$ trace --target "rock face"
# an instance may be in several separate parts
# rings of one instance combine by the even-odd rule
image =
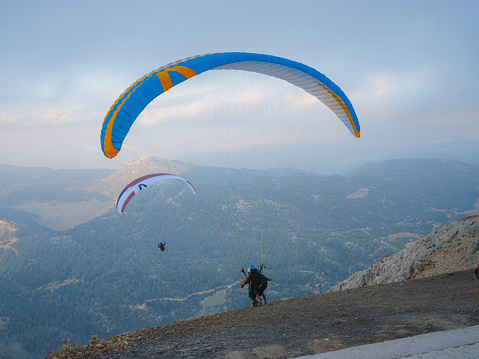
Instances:
[[[463,270],[471,269],[471,271],[479,265],[479,215],[466,217],[451,224],[441,228],[418,240],[409,244],[404,250],[384,259],[365,270],[356,273],[347,279],[330,289],[330,291],[338,291],[348,289],[407,280],[426,277]]]
[[[0,261],[5,253],[2,251],[10,250],[14,251],[18,255],[17,249],[13,248],[12,244],[18,240],[16,232],[17,232],[17,227],[12,223],[0,219]]]

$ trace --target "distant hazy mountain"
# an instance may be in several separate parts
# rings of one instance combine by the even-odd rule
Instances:
[[[346,175],[321,176],[288,169],[277,169],[259,172],[237,169],[197,168],[189,164],[152,158],[143,158],[124,166],[119,170],[61,170],[0,166],[0,355],[14,353],[16,357],[35,358],[57,348],[63,338],[85,344],[93,334],[105,337],[205,314],[229,310],[250,305],[246,293],[238,287],[242,276],[230,251],[230,245],[246,258],[244,267],[258,262],[257,252],[261,247],[265,223],[283,223],[265,273],[273,277],[267,293],[270,300],[299,296],[326,291],[355,272],[367,268],[388,253],[396,253],[407,244],[463,217],[477,213],[479,209],[479,167],[458,161],[435,159],[390,161],[366,165]],[[134,178],[154,172],[179,173],[197,186],[198,195],[194,196],[174,185],[155,186],[144,196],[137,196],[122,216],[113,209],[119,191]],[[216,216],[223,219],[223,227],[217,230],[207,223]],[[159,252],[156,242],[167,238],[167,251]],[[235,234],[229,243],[222,240],[221,230]],[[227,217],[227,206],[236,210],[231,217]]]
[[[189,170],[193,165],[177,161],[172,161],[164,159],[152,157],[143,157],[135,161],[126,164],[113,173],[88,187],[88,190],[100,193],[115,199],[118,197],[118,193],[124,188],[124,186],[133,180],[146,174],[157,173],[169,173],[181,176],[184,172]]]

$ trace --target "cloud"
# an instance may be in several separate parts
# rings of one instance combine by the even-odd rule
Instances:
[[[82,147],[88,152],[96,153],[100,153],[101,151],[99,147],[99,146],[90,145],[86,145]]]
[[[42,81],[43,82],[32,83],[31,82],[25,92],[26,97],[45,98],[51,98],[57,95],[58,93],[54,90],[58,87],[54,85],[54,84],[50,82],[46,82]]]
[[[298,94],[296,93],[292,93],[284,96],[284,101],[288,103],[291,107],[296,108],[308,106],[317,103],[319,100],[315,97],[307,93]]]
[[[16,124],[18,121],[17,116],[14,115],[14,114],[6,112],[2,113],[0,113],[0,124],[3,128],[8,127],[9,127]]]
[[[120,73],[109,71],[104,71],[92,70],[87,72],[79,72],[71,82],[68,94],[68,98],[82,99],[89,102],[101,98],[105,100],[111,100],[112,104],[115,99],[111,97],[119,96],[130,84],[124,73]]]
[[[406,91],[407,88],[411,86],[412,80],[411,78],[401,79],[396,79],[389,76],[382,76],[371,80],[370,89],[369,87],[368,91],[373,98],[377,98],[381,97],[386,96],[400,92]]]
[[[143,126],[150,126],[161,123],[166,120],[183,118],[182,119],[196,118],[203,124],[206,119],[211,119],[218,116],[213,114],[218,111],[229,113],[237,110],[249,108],[254,108],[261,105],[265,96],[259,92],[248,89],[240,89],[230,90],[219,87],[200,85],[192,85],[191,88],[183,89],[183,87],[178,89],[174,88],[158,97],[152,102],[147,107],[140,115],[138,119],[139,123]]]
[[[80,121],[84,118],[81,107],[79,106],[66,106],[64,107],[56,107],[37,110],[33,111],[19,112],[20,113],[6,112],[0,113],[0,125],[4,128],[26,128],[45,127],[65,125]]]
[[[421,68],[413,68],[405,70],[400,70],[393,73],[387,72],[373,75],[368,79],[366,81],[364,86],[354,93],[356,97],[367,97],[375,100],[397,98],[397,96],[402,96],[411,97],[419,92],[423,93],[432,89],[435,82],[431,70],[423,67]]]

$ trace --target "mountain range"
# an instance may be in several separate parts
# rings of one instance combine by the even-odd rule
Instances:
[[[277,169],[259,172],[245,169],[200,168],[190,164],[155,158],[142,158],[116,170],[61,170],[0,166],[0,334],[0,352],[26,358],[36,358],[56,349],[63,340],[86,343],[93,334],[105,337],[203,315],[222,312],[250,305],[247,294],[238,288],[243,276],[240,269],[267,258],[265,273],[273,278],[267,294],[270,301],[325,292],[349,276],[402,249],[409,243],[461,218],[479,213],[479,166],[455,160],[433,159],[396,160],[362,166],[346,175],[321,176],[292,169]],[[173,184],[159,185],[147,190],[150,195],[137,195],[122,216],[114,208],[117,195],[126,184],[140,175],[160,172],[181,175],[196,185],[198,194],[194,196]],[[156,247],[159,239],[167,239],[167,250],[161,253]],[[259,252],[268,245],[265,258]],[[265,225],[276,224],[267,233]]]
[[[479,260],[479,215],[466,217],[441,228],[409,245],[404,249],[355,274],[326,293],[270,302],[259,307],[250,307],[149,328],[102,340],[90,340],[88,345],[77,347],[67,342],[62,348],[63,353],[68,353],[71,358],[106,359],[163,357],[168,358],[186,357],[191,358],[292,358],[304,355],[321,353],[428,333],[475,326],[478,320],[477,303],[478,292],[474,285],[473,274]],[[452,358],[463,353],[467,358],[473,351],[464,352],[455,347],[440,352]],[[335,358],[349,355],[340,351],[332,354]],[[50,353],[49,359],[58,358],[62,353]]]

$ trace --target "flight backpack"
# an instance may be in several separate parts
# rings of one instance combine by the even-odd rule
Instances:
[[[261,283],[261,274],[257,269],[253,269],[250,274],[252,286],[255,288],[258,288]]]
[[[267,288],[268,284],[268,278],[261,273],[260,272],[261,278],[261,280],[259,285],[258,288],[259,291],[262,292]]]

